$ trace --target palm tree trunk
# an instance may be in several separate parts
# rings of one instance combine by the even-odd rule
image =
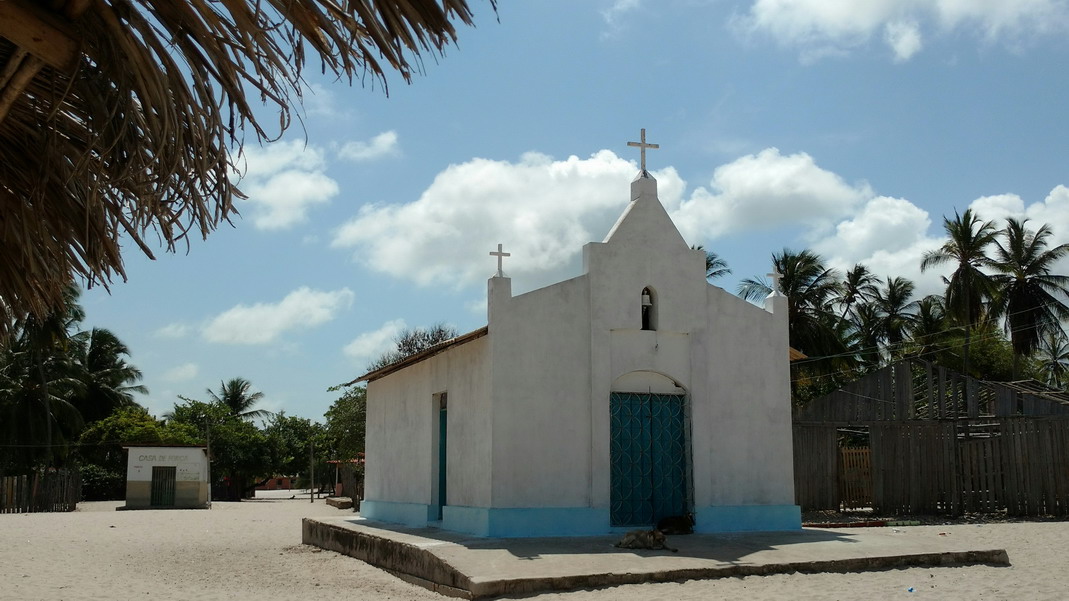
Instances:
[[[969,359],[970,341],[971,327],[967,322],[965,326],[965,331],[963,351],[963,375],[969,376]]]
[[[39,379],[39,390],[45,413],[46,427],[46,447],[45,452],[47,459],[47,463],[46,467],[53,467],[53,448],[52,444],[53,434],[52,417],[50,407],[50,396],[48,390],[47,382],[44,371],[42,362],[39,358],[36,365]]]

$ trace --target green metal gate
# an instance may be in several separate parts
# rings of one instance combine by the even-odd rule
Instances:
[[[176,466],[152,466],[151,498],[150,505],[156,507],[173,507],[175,503]]]
[[[644,526],[654,524],[663,517],[686,514],[689,510],[686,396],[680,395],[626,393],[612,393],[610,400],[610,521],[613,526]]]

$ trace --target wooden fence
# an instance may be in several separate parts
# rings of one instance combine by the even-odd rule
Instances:
[[[1037,382],[987,382],[965,376],[921,360],[903,360],[872,372],[796,410],[794,418],[799,422],[833,422],[853,424],[874,421],[938,420],[1025,416],[1069,416],[1069,394],[1051,389]]]
[[[873,499],[871,464],[871,449],[867,447],[843,447],[839,449],[838,483],[840,503],[843,509],[858,509],[870,507]]]
[[[1006,511],[1010,515],[1069,515],[1069,420],[1062,418],[1018,418],[960,421],[871,422],[854,427],[868,429],[870,441],[868,470],[871,487],[867,505],[884,514],[920,514]],[[805,510],[857,508],[865,506],[865,453],[838,447],[838,426],[834,424],[794,424],[796,502]]]
[[[78,470],[56,470],[36,473],[28,475],[0,477],[0,513],[66,512],[74,511],[81,496],[81,478]]]

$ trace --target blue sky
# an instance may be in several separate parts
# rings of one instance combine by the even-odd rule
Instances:
[[[157,415],[172,408],[178,394],[197,398],[229,377],[245,377],[264,394],[263,408],[318,419],[337,396],[326,388],[359,376],[399,329],[445,322],[464,332],[485,325],[485,284],[497,267],[489,253],[500,242],[511,254],[504,267],[518,293],[579,274],[582,244],[601,240],[628,202],[629,182],[637,174],[638,150],[626,147],[643,129],[662,148],[648,152],[648,168],[659,181],[660,197],[688,242],[716,250],[735,272],[717,283],[733,293],[739,279],[768,272],[771,254],[785,247],[814,249],[839,268],[862,261],[878,274],[915,278],[920,294],[938,291],[940,273],[919,273],[920,254],[941,243],[943,216],[972,207],[987,219],[1018,215],[1053,224],[1059,242],[1069,241],[1069,120],[1066,116],[1069,2],[1059,0],[978,1],[974,0],[614,0],[534,0],[503,2],[496,16],[485,1],[472,0],[477,27],[460,29],[458,42],[409,84],[392,76],[387,98],[380,87],[316,77],[318,65],[310,67],[302,120],[274,144],[244,148],[241,217],[183,252],[150,261],[126,244],[128,280],[83,295],[89,326],[109,327],[128,344],[151,392],[139,400]]]

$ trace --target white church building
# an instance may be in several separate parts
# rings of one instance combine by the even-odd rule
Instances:
[[[651,526],[663,517],[693,513],[696,532],[715,532],[800,529],[802,520],[794,496],[786,297],[774,292],[761,308],[706,282],[704,251],[689,248],[658,199],[656,181],[645,169],[645,136],[641,173],[631,184],[630,203],[604,240],[583,246],[583,275],[516,296],[502,271],[500,246],[497,275],[488,281],[488,325],[358,378],[367,382],[366,474],[361,513],[365,518],[414,526],[430,526],[488,537],[595,535]]]

